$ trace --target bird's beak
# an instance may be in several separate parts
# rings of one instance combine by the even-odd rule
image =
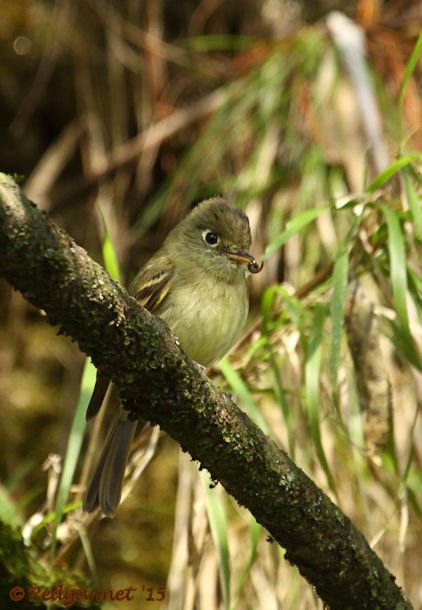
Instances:
[[[239,263],[247,264],[255,262],[254,257],[246,251],[240,250],[232,250],[226,249],[222,252],[229,258]]]
[[[248,270],[252,273],[257,273],[262,270],[263,264],[258,262],[251,254],[246,251],[240,250],[233,250],[225,249],[223,252],[227,257],[236,262],[248,265]]]

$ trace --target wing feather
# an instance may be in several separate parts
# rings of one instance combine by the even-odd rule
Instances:
[[[174,274],[174,265],[171,260],[164,256],[157,255],[152,257],[149,261],[140,271],[133,281],[129,289],[130,292],[142,306],[153,313],[165,299],[170,291]],[[87,410],[86,418],[89,420],[97,414],[102,404],[110,382],[109,378],[97,372],[97,378],[94,390],[89,404]]]
[[[166,257],[161,256],[157,257],[153,256],[150,260],[141,270],[132,283],[130,288],[130,292],[139,303],[140,305],[153,312],[161,305],[169,293],[172,285],[172,280],[174,276],[174,263]]]

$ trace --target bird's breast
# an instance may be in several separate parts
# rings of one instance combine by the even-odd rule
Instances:
[[[208,366],[222,358],[239,338],[247,318],[248,310],[248,300],[246,282],[240,282],[233,284],[228,284],[221,282],[215,282],[211,277],[201,283],[201,290],[196,290],[189,286],[175,286],[171,296],[167,301],[166,306],[157,314],[164,319],[178,338],[183,349],[193,360],[204,366]]]

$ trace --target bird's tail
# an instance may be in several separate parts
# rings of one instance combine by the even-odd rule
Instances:
[[[123,409],[119,409],[113,421],[106,439],[104,447],[90,480],[84,498],[83,507],[85,511],[91,512],[99,507],[104,514],[110,517],[114,516],[120,502],[123,481],[129,450],[135,431],[137,422],[129,419],[127,414]]]
[[[95,387],[90,400],[88,407],[87,406],[86,419],[87,421],[94,417],[98,412],[101,407],[103,402],[109,386],[111,382],[109,378],[97,372]]]

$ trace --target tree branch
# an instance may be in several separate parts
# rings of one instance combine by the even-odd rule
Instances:
[[[286,549],[286,557],[315,588],[321,598],[334,610],[412,608],[385,567],[350,521],[310,479],[241,411],[201,373],[179,347],[175,337],[162,322],[141,307],[60,228],[28,201],[10,177],[0,173],[0,273],[32,303],[46,312],[50,323],[59,326],[61,332],[73,338],[93,360],[119,387],[126,407],[151,423],[158,424],[211,473],[240,504],[246,506],[277,542]]]

